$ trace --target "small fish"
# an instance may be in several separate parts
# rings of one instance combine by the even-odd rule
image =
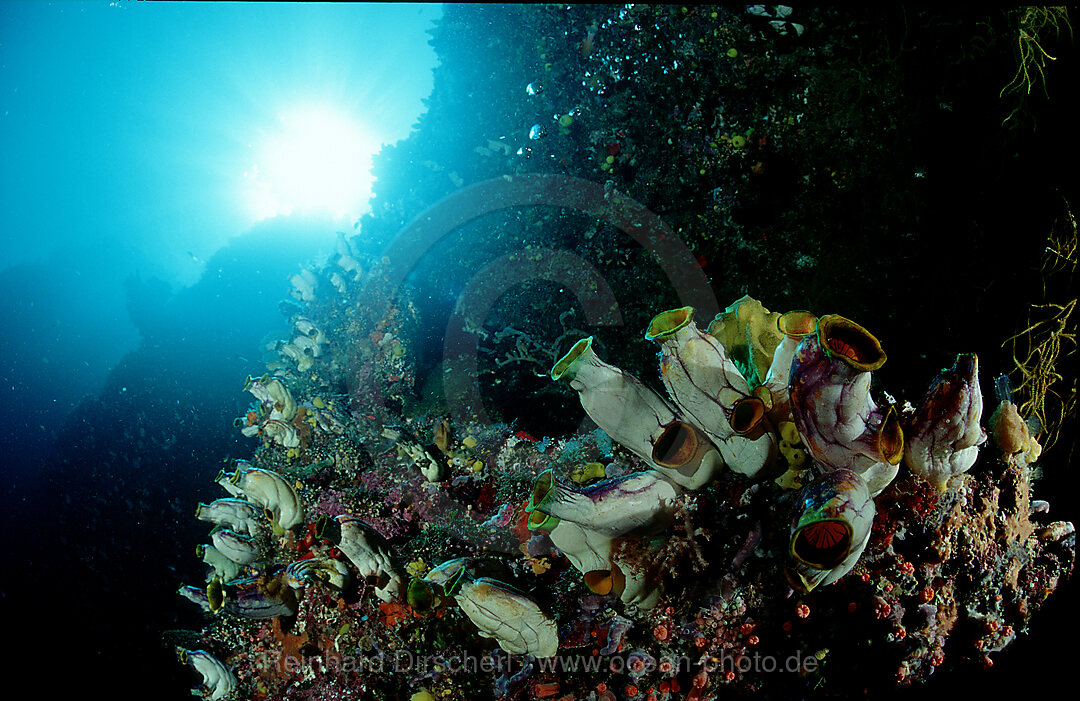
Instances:
[[[581,58],[588,58],[593,52],[595,48],[595,38],[598,31],[599,27],[595,22],[587,28],[585,39],[579,44],[579,50]]]

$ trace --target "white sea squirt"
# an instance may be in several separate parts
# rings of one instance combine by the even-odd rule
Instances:
[[[978,359],[973,353],[958,356],[953,367],[942,371],[935,379],[925,397],[917,408],[906,436],[905,461],[911,471],[929,482],[940,492],[945,492],[950,479],[969,470],[978,457],[979,447],[988,439],[980,424],[983,408],[982,396],[978,378]]]
[[[304,509],[293,487],[277,473],[269,470],[238,464],[229,482],[239,488],[248,499],[264,508],[280,528],[285,529],[293,528],[303,521]]]
[[[336,517],[341,529],[339,548],[357,569],[362,577],[371,577],[379,580],[375,590],[376,595],[383,601],[389,603],[403,594],[403,582],[400,574],[392,559],[392,550],[385,538],[371,527],[350,514],[343,514]]]
[[[200,695],[212,701],[219,701],[226,698],[236,690],[238,682],[237,678],[223,663],[210,653],[202,650],[189,650],[179,649],[181,664],[189,664],[197,670],[203,677],[203,691],[196,689],[192,690],[193,695]]]
[[[455,577],[445,585],[446,595],[453,596],[462,610],[478,628],[481,636],[495,639],[506,652],[519,655],[530,654],[542,658],[554,656],[557,652],[559,641],[557,624],[526,594],[507,584],[487,577],[469,578],[465,568],[461,568]]]
[[[235,498],[220,498],[208,504],[199,502],[196,509],[196,519],[226,526],[237,532],[252,536],[259,535],[258,526],[264,517],[261,509],[251,502],[243,499]]]
[[[775,437],[771,431],[754,431],[764,419],[765,413],[762,401],[752,396],[750,387],[719,339],[700,330],[694,321],[692,306],[659,313],[652,321],[646,333],[646,339],[657,342],[661,348],[660,370],[665,387],[681,413],[709,437],[732,470],[752,477],[774,458],[776,450]]]

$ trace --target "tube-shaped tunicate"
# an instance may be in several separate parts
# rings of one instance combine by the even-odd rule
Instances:
[[[297,332],[311,339],[320,344],[324,344],[328,342],[326,337],[310,318],[302,315],[298,315],[292,318],[293,325]]]
[[[577,342],[566,355],[556,363],[551,372],[552,380],[568,379],[572,388],[578,391],[582,406],[593,421],[610,437],[646,461],[651,461],[653,444],[665,427],[677,418],[674,408],[663,398],[635,377],[599,359],[592,348],[592,336]]]
[[[181,664],[189,664],[203,676],[203,690],[195,689],[192,693],[214,701],[225,699],[236,690],[238,682],[236,677],[223,663],[210,653],[202,650],[187,650],[181,649],[179,652]]]
[[[610,570],[610,560],[612,545],[611,537],[586,529],[571,521],[565,521],[538,511],[533,511],[530,515],[528,526],[530,530],[543,530],[549,533],[552,544],[567,557],[573,567],[584,575],[597,571],[604,572]]]
[[[382,601],[389,602],[401,596],[403,592],[403,584],[401,576],[393,562],[392,550],[388,542],[382,535],[369,526],[350,514],[343,514],[336,517],[341,529],[339,548],[358,570],[362,577],[371,577],[378,580],[375,592]]]
[[[635,473],[618,479],[606,480],[584,488],[576,489],[556,479],[552,470],[547,470],[538,476],[527,511],[537,510],[563,520],[575,522],[587,530],[611,537],[643,533],[656,533],[667,527],[671,520],[675,499],[681,494],[677,487],[653,470]]]
[[[381,433],[383,437],[390,439],[413,463],[429,482],[439,482],[446,478],[446,460],[438,458],[426,447],[404,429],[388,427],[384,427]]]
[[[228,527],[237,532],[252,536],[259,535],[258,525],[263,519],[263,511],[250,501],[236,498],[221,498],[207,504],[201,502],[197,505],[196,514],[197,519]]]
[[[293,487],[278,473],[260,468],[238,465],[230,481],[239,488],[246,497],[266,510],[276,524],[285,530],[300,524],[303,519],[303,507]]]
[[[789,383],[792,364],[797,347],[804,337],[816,333],[817,327],[817,317],[808,311],[796,310],[781,315],[777,320],[777,327],[784,337],[775,349],[771,364],[766,375],[764,385],[769,389],[773,411],[782,412],[789,403]]]
[[[413,609],[421,613],[426,613],[436,605],[438,598],[446,584],[455,579],[463,569],[471,571],[483,562],[478,558],[462,557],[448,560],[430,569],[423,578],[416,578],[412,579],[406,589],[406,600]]]
[[[687,490],[695,490],[701,488],[720,475],[725,463],[716,446],[693,424],[677,420],[666,426],[658,437],[653,447],[652,460],[655,469],[670,481]]]
[[[297,411],[297,404],[287,387],[278,378],[265,375],[257,379],[248,376],[244,389],[249,392],[259,400],[272,418],[280,419],[287,422],[292,420]]]
[[[753,476],[775,457],[775,438],[771,431],[757,430],[766,417],[759,400],[752,397],[749,384],[718,338],[700,330],[694,321],[692,306],[662,312],[653,319],[646,334],[647,339],[657,342],[661,347],[660,370],[666,388],[679,410],[715,444],[727,465],[733,470],[748,476]]]
[[[235,472],[226,472],[223,468],[215,478],[215,482],[224,488],[228,493],[234,497],[242,498],[244,495],[243,491],[232,482]],[[237,461],[237,465],[251,466],[246,461]]]
[[[905,460],[912,472],[927,480],[940,492],[944,492],[950,479],[969,470],[977,458],[980,445],[986,441],[986,435],[980,424],[983,407],[982,396],[978,378],[978,359],[973,353],[958,356],[952,368],[945,369],[936,377],[925,397],[916,409],[906,436]]]
[[[283,575],[285,583],[295,589],[301,589],[314,582],[321,581],[338,590],[344,590],[351,580],[349,569],[343,562],[330,557],[313,557],[295,561],[287,566]]]
[[[314,365],[314,361],[312,357],[304,352],[302,348],[291,342],[284,341],[279,343],[277,350],[283,356],[293,361],[296,365],[298,371],[305,372],[310,369]]]
[[[878,406],[869,393],[871,372],[884,364],[886,356],[876,338],[856,323],[837,315],[827,315],[818,320],[817,334],[805,336],[799,344],[792,365],[789,388],[793,420],[811,456],[827,469],[848,468],[862,475],[873,495],[880,493],[894,478],[904,451],[904,438],[894,406]]]
[[[312,302],[315,298],[315,289],[318,283],[317,277],[311,272],[306,269],[302,268],[300,272],[291,276],[290,281],[293,287],[290,293],[293,297],[304,302]]]
[[[205,587],[198,587],[190,585],[182,585],[178,590],[179,595],[201,607],[205,612],[210,613],[211,609]]]
[[[301,444],[300,438],[298,432],[292,423],[278,419],[270,418],[260,424],[256,432],[261,431],[264,436],[271,442],[282,446],[286,448],[298,448]]]
[[[868,542],[875,513],[875,505],[865,481],[858,473],[847,469],[837,469],[826,472],[803,488],[799,494],[790,532],[789,553],[793,559],[795,572],[794,583],[805,591],[834,582],[853,568]]]
[[[220,584],[222,601],[221,608],[227,613],[249,619],[265,619],[296,614],[298,607],[298,603],[292,589],[286,584],[283,572],[279,569],[274,572],[255,577]],[[211,604],[213,608],[213,592],[210,592]]]
[[[539,657],[552,657],[557,653],[559,641],[557,623],[547,615],[531,597],[506,583],[484,577],[473,579],[462,569],[455,578],[445,586],[447,595],[453,596],[462,610],[478,628],[481,635],[495,639],[506,652],[519,655],[530,654]]]
[[[198,545],[196,548],[196,556],[213,569],[213,575],[218,577],[224,581],[229,581],[238,577],[240,573],[241,568],[239,564],[222,553],[212,545]]]
[[[643,610],[647,610],[655,607],[659,600],[661,593],[659,585],[648,576],[649,573],[639,566],[630,566],[624,563],[620,565],[617,561],[612,567],[613,591],[618,595],[623,603],[631,605]]]
[[[211,534],[211,539],[215,548],[224,556],[240,565],[256,563],[262,559],[262,550],[257,539],[250,536],[237,533],[228,528],[218,527]]]

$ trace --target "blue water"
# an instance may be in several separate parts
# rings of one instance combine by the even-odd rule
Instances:
[[[289,111],[310,106],[333,111],[363,131],[373,151],[407,136],[424,110],[436,61],[427,33],[441,13],[440,5],[249,5],[216,3],[1,2],[0,12],[0,285],[4,291],[0,340],[5,560],[0,596],[3,617],[23,632],[14,649],[33,658],[53,690],[95,688],[116,698],[155,696],[183,698],[195,678],[159,640],[163,629],[198,623],[174,596],[179,581],[199,577],[191,546],[199,536],[191,513],[202,485],[224,456],[251,449],[231,430],[231,419],[246,403],[241,392],[244,375],[262,372],[261,340],[287,323],[278,309],[290,274],[333,249],[335,230],[348,230],[367,204],[359,199],[351,216],[316,210],[261,221],[243,174],[262,158],[259,139],[271,139]]]

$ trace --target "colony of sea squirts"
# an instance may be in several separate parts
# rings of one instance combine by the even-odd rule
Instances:
[[[294,280],[293,338],[276,345],[281,357],[244,387],[255,400],[236,426],[259,443],[251,457],[228,461],[196,515],[217,525],[196,552],[208,565],[207,581],[184,585],[179,593],[206,611],[206,626],[177,641],[179,655],[202,675],[201,692],[210,698],[701,699],[739,693],[777,696],[913,685],[950,666],[994,663],[1074,565],[1073,524],[1048,518],[1049,504],[1031,495],[1031,475],[1039,447],[1005,392],[983,407],[978,360],[967,354],[931,381],[927,395],[900,402],[870,384],[871,374],[886,362],[887,341],[843,316],[771,312],[749,297],[737,300],[703,330],[689,307],[660,313],[645,332],[642,353],[658,343],[663,391],[603,361],[586,337],[552,367],[552,377],[576,391],[598,429],[560,437],[531,436],[524,427],[448,418],[400,401],[411,393],[410,304],[404,291],[389,291],[385,260],[362,263],[342,238],[335,260]]]

